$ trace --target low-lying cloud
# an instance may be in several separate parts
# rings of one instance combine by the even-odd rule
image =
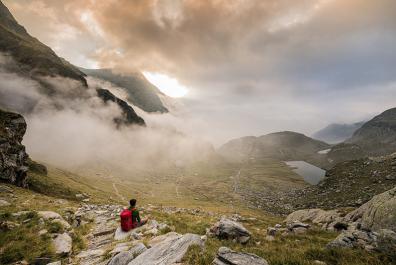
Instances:
[[[0,93],[1,97],[0,106],[23,113],[29,126],[23,141],[33,159],[73,171],[96,172],[108,171],[115,175],[125,175],[141,170],[153,170],[172,167],[181,167],[193,162],[205,159],[212,154],[211,145],[204,142],[199,138],[179,132],[175,123],[178,118],[169,118],[159,119],[153,115],[149,115],[139,111],[147,120],[148,127],[134,126],[122,126],[117,129],[112,119],[121,115],[121,109],[114,103],[104,103],[96,94],[96,88],[101,87],[109,89],[115,93],[118,89],[122,98],[121,89],[99,80],[90,79],[88,88],[84,87],[77,81],[59,77],[42,77],[38,82],[24,76],[9,72],[0,66]],[[49,84],[54,91],[50,96],[42,92],[41,82]],[[29,102],[31,108],[25,109],[24,101]]]

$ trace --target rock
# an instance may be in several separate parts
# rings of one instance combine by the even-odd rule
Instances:
[[[289,224],[295,222],[309,222],[319,226],[326,230],[340,230],[336,227],[333,227],[337,224],[339,224],[343,221],[342,213],[337,210],[331,210],[327,211],[320,209],[305,209],[303,210],[299,210],[289,214],[285,220],[286,224]]]
[[[40,236],[44,235],[48,233],[48,230],[44,229],[43,229],[38,232],[39,236]]]
[[[55,212],[51,211],[39,211],[37,212],[39,216],[45,220],[62,219],[63,219],[62,216]]]
[[[128,251],[122,251],[112,258],[108,264],[109,265],[125,265],[127,264],[135,258],[142,253],[147,250],[146,246],[142,243],[139,243],[133,247]]]
[[[152,228],[152,229],[145,231],[143,234],[147,236],[147,235],[152,236],[156,236],[158,233],[159,232],[157,228]]]
[[[47,263],[47,265],[62,265],[62,262],[60,261],[54,261],[56,262]]]
[[[85,197],[83,194],[77,194],[75,195],[76,199],[82,200],[86,198]]]
[[[115,246],[110,252],[110,254],[116,254],[122,252],[128,251],[131,247],[131,245],[127,242],[123,243],[120,243]]]
[[[158,243],[153,245],[152,247],[144,252],[127,264],[130,265],[169,265],[181,262],[189,247],[195,245],[203,247],[203,241],[201,240],[199,235],[192,234],[178,235],[176,238],[173,233],[169,237],[165,238]]]
[[[296,222],[298,221],[288,224],[288,228],[291,232],[292,231],[299,228],[307,229],[311,226],[308,224],[307,224],[300,222]]]
[[[59,224],[64,228],[68,230],[71,229],[71,225],[66,221],[63,219],[54,219],[50,222],[53,223],[57,223]]]
[[[267,230],[267,235],[271,236],[275,236],[277,231],[278,230],[272,227],[268,227]]]
[[[394,231],[386,229],[383,229],[379,230],[376,246],[376,250],[377,250],[384,253],[396,253],[396,234]]]
[[[0,198],[0,207],[4,207],[12,205],[7,201],[5,200],[1,200]]]
[[[302,234],[306,233],[308,229],[304,227],[297,227],[295,228],[291,231],[295,234]]]
[[[247,253],[241,253],[233,251],[228,248],[224,247],[220,247],[217,253],[217,255],[212,264],[213,265],[268,265],[268,262],[264,259],[256,255]]]
[[[244,244],[248,242],[251,236],[251,233],[241,224],[223,217],[222,219],[213,226],[210,229],[210,233],[211,233],[220,239],[234,239],[238,242]]]
[[[72,238],[66,233],[62,233],[64,234],[59,234],[54,238],[52,243],[56,254],[68,254],[71,252],[72,248]]]
[[[396,186],[395,188],[375,196],[371,200],[364,204],[354,211],[346,216],[349,221],[353,221],[357,220],[361,217],[361,224],[364,229],[369,229],[375,231],[382,229],[388,229],[396,232]]]
[[[179,238],[180,236],[181,235],[175,232],[169,232],[169,233],[162,235],[158,236],[154,238],[149,241],[148,246],[151,247],[166,240],[170,240]]]
[[[13,189],[9,187],[4,185],[0,185],[0,193],[14,193]]]
[[[77,258],[82,259],[88,258],[90,259],[94,259],[103,256],[106,252],[106,250],[102,248],[98,248],[96,249],[92,249],[80,252],[77,256]]]
[[[21,143],[27,127],[25,120],[21,115],[14,113],[4,111],[0,109],[0,179],[7,182],[18,186],[27,187],[28,155],[25,150],[25,146]]]
[[[327,265],[325,262],[317,260],[316,259],[313,263],[317,265]]]
[[[14,229],[19,226],[20,226],[20,224],[10,221],[1,221],[0,224],[0,231],[9,231]]]
[[[118,227],[115,232],[114,235],[114,240],[120,241],[118,240],[123,240],[131,236],[131,235],[134,231],[135,230],[131,230],[127,232],[125,232],[120,228],[122,227]]]
[[[331,242],[326,246],[329,248],[362,248],[368,250],[374,249],[377,241],[377,234],[370,231],[365,230],[361,230],[354,226],[350,226],[349,228],[338,235],[336,239]]]

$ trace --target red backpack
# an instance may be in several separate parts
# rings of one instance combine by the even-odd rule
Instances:
[[[131,230],[132,228],[133,230],[132,217],[132,212],[130,210],[126,209],[125,209],[121,212],[120,216],[121,220],[121,229],[126,232]]]

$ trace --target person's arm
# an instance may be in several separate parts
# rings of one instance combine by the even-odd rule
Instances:
[[[140,211],[136,210],[132,212],[134,213],[133,214],[135,218],[135,219],[137,222],[141,222],[140,215],[139,216],[139,212]]]
[[[136,218],[139,223],[141,222],[140,215],[138,210],[136,210],[137,214],[137,218]]]

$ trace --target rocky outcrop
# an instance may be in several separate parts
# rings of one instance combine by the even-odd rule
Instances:
[[[289,214],[285,220],[286,224],[290,225],[296,222],[308,222],[318,226],[325,230],[339,230],[346,229],[343,216],[346,215],[342,211],[336,210],[331,210],[327,211],[320,209],[305,209],[303,210],[299,210]]]
[[[264,259],[256,255],[247,253],[241,253],[233,251],[230,249],[226,247],[220,247],[217,253],[217,255],[212,264],[213,265],[268,265],[268,262]]]
[[[287,223],[302,221],[309,222],[327,230],[344,230],[337,236],[338,237],[327,245],[330,248],[338,247],[343,248],[362,248],[369,251],[374,250],[388,252],[391,248],[394,252],[396,248],[396,187],[392,189],[375,196],[369,201],[361,206],[357,209],[345,215],[342,211],[333,210],[329,211],[325,211],[321,209],[313,209],[299,210],[290,214],[285,221]]]
[[[213,235],[219,238],[220,239],[230,239],[235,240],[240,243],[244,244],[248,242],[251,236],[250,232],[241,224],[239,223],[223,217],[220,221],[215,224],[210,228],[209,235]]]
[[[161,241],[153,245],[152,247],[145,251],[130,262],[128,265],[170,265],[181,262],[189,247],[194,245],[203,246],[204,243],[200,236],[194,234],[176,235],[175,237],[175,233],[169,233],[169,236],[164,237]]]
[[[109,91],[110,90],[102,89],[98,88],[97,91],[98,97],[102,99],[105,103],[110,102],[108,101],[113,102],[119,106],[122,112],[121,116],[114,119],[114,121],[118,126],[123,125],[128,125],[135,124],[144,126],[145,124],[144,120],[139,116],[137,115],[135,111],[132,107],[128,105],[128,103],[118,98]]]
[[[147,250],[147,248],[143,243],[139,243],[130,249],[131,250],[119,252],[116,256],[114,256],[108,264],[109,265],[126,265],[136,257],[141,254]]]
[[[373,197],[370,201],[364,204],[356,210],[347,216],[351,220],[361,218],[360,222],[363,229],[377,231],[381,229],[388,229],[396,232],[396,187],[388,191]]]
[[[21,115],[14,113],[4,111],[0,109],[0,176],[1,180],[23,187],[27,186],[28,156],[23,145],[21,143],[27,127],[25,120]]]

